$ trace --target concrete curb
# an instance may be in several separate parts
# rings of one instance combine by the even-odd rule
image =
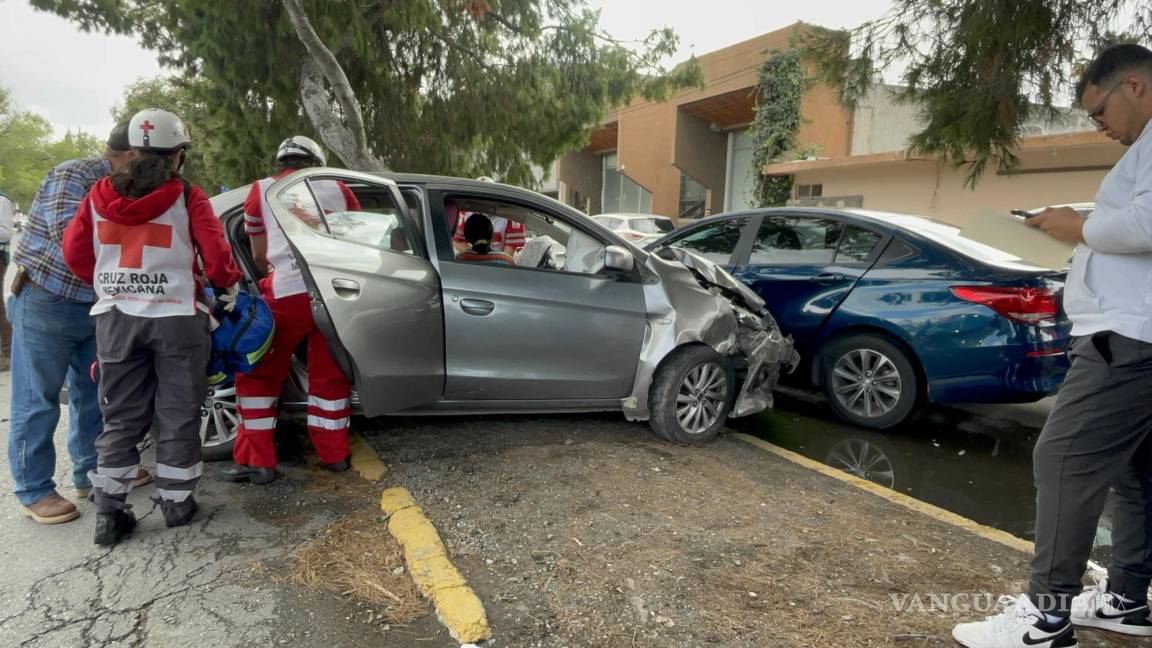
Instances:
[[[363,478],[370,481],[378,481],[383,478],[386,468],[375,451],[359,433],[351,432],[349,436],[350,450],[350,464],[359,474]]]
[[[1033,552],[1033,543],[1019,538],[1000,530],[979,523],[951,512],[818,462],[755,437],[742,433],[733,433],[732,437],[771,453],[784,459],[861,489],[899,505],[937,520],[960,528],[983,538],[1003,545],[1015,550],[1030,554]]]
[[[423,595],[433,602],[440,620],[457,642],[467,644],[489,639],[491,634],[483,604],[448,558],[443,542],[432,524],[416,504],[409,491],[402,487],[388,488],[381,494],[380,507],[389,516],[388,529],[402,547],[407,568]]]

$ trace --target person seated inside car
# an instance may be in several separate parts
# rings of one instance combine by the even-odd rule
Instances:
[[[457,254],[456,261],[483,263],[494,265],[511,266],[516,265],[512,257],[506,254],[491,250],[491,242],[493,234],[493,227],[491,222],[485,214],[475,213],[468,217],[464,225],[464,236],[469,248]]]

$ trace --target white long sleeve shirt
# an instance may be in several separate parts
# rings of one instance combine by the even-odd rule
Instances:
[[[15,211],[13,204],[7,197],[0,195],[0,244],[10,243]]]
[[[1111,331],[1127,337],[1152,343],[1152,137],[1152,120],[1105,177],[1095,197],[1095,208],[1083,227],[1084,242],[1076,247],[1065,287],[1064,300],[1065,310],[1073,324],[1072,334],[1078,336]]]

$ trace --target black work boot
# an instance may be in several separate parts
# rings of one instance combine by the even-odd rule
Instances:
[[[189,525],[199,508],[193,496],[189,496],[186,500],[179,502],[160,500],[161,509],[167,528]]]
[[[241,465],[237,464],[230,468],[223,470],[220,474],[223,479],[230,482],[249,482],[253,484],[262,485],[268,484],[276,480],[278,476],[274,468],[257,467]]]
[[[129,511],[115,510],[109,513],[98,513],[96,517],[96,524],[94,538],[94,543],[103,546],[115,545],[124,537],[130,534],[136,525],[136,517]]]
[[[350,467],[350,458],[331,464],[323,464],[326,470],[337,473],[347,471]]]

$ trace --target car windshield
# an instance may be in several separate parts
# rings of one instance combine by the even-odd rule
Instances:
[[[628,226],[635,231],[646,234],[661,234],[673,231],[675,228],[673,223],[669,219],[645,218],[640,219],[631,219]]]

